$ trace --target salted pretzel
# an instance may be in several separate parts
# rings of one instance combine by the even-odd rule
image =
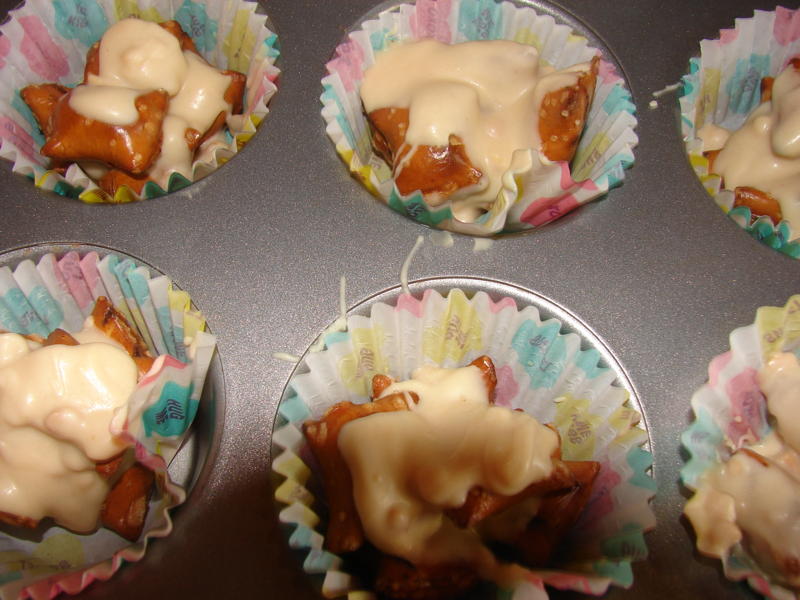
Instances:
[[[739,186],[734,189],[734,207],[744,206],[750,209],[752,222],[763,216],[768,217],[776,227],[783,219],[782,209],[779,201],[768,192],[749,186]],[[775,77],[767,76],[762,79],[760,84],[761,104],[772,100],[772,89]],[[714,163],[721,150],[712,150],[702,153],[709,162],[709,172],[714,172]],[[800,73],[800,56],[791,59],[787,64]],[[722,184],[724,188],[724,179]]]
[[[163,120],[168,113],[170,98],[164,90],[144,91],[134,100],[138,118],[132,125],[115,125],[88,118],[75,111],[70,105],[72,90],[57,84],[39,84],[25,87],[20,92],[23,99],[31,109],[46,140],[41,150],[43,155],[52,159],[54,169],[75,162],[91,161],[107,166],[96,182],[101,188],[112,196],[123,186],[141,194],[146,182],[154,181],[148,174],[161,152]],[[242,114],[246,75],[230,70],[219,70],[221,74],[229,78],[230,82],[223,95],[224,101],[231,105],[231,114]],[[226,122],[226,111],[221,111],[205,131],[187,127],[184,137],[189,152],[193,156],[201,145],[222,129]],[[181,50],[191,52],[208,64],[198,52],[190,36],[189,37],[175,20],[158,23],[178,40]],[[84,70],[83,84],[90,83],[90,75],[98,75],[100,70],[100,40],[89,49]]]
[[[134,460],[131,452],[124,451],[110,459],[96,462],[95,471],[110,484],[110,490],[104,501],[100,515],[100,524],[131,541],[135,541],[140,537],[147,514],[148,500],[153,487],[154,473]],[[148,371],[154,361],[140,335],[128,323],[124,316],[104,297],[99,297],[91,314],[93,325],[111,339],[121,345],[134,361],[141,376]],[[69,333],[61,329],[56,329],[45,338],[33,335],[23,336],[44,346],[61,345],[76,346],[80,343]],[[0,521],[15,527],[36,528],[40,520],[0,511]]]
[[[444,512],[458,527],[473,528],[486,519],[531,497],[542,498],[538,512],[518,538],[509,541],[511,548],[531,566],[544,566],[548,564],[562,539],[575,522],[591,496],[592,484],[600,468],[599,463],[592,461],[563,461],[558,447],[552,456],[553,468],[549,476],[511,496],[496,494],[477,486],[470,490],[462,506]],[[420,400],[413,392],[385,393],[395,381],[387,375],[379,374],[372,378],[371,401],[363,404],[340,402],[329,409],[320,419],[306,422],[302,429],[320,469],[329,512],[325,543],[326,550],[339,554],[374,550],[366,539],[355,503],[351,473],[337,445],[342,426],[353,420],[381,412],[405,411]],[[459,596],[476,585],[480,579],[475,569],[461,563],[416,565],[397,557],[379,553],[373,587],[382,597],[409,600],[442,600]],[[480,369],[489,402],[493,404],[497,378],[494,366],[489,356],[481,356],[469,364]]]
[[[393,170],[394,181],[400,194],[407,195],[419,190],[430,203],[437,204],[461,189],[477,184],[484,175],[470,160],[462,139],[458,135],[450,134],[447,146],[413,145],[405,143],[409,122],[409,108],[387,107],[374,110],[365,115],[370,126],[372,147]],[[544,96],[539,112],[538,125],[542,153],[551,161],[572,161],[593,99],[600,57],[595,56],[590,63],[589,69],[581,74],[574,85],[549,92]]]

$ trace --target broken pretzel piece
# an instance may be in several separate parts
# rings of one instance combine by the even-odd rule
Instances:
[[[447,516],[460,527],[473,527],[486,518],[498,513],[514,505],[527,498],[543,496],[550,493],[563,491],[572,488],[576,482],[573,473],[565,461],[560,460],[558,453],[553,458],[553,468],[549,476],[533,483],[518,493],[510,496],[506,496],[491,492],[479,486],[474,487],[468,492],[466,500],[462,506],[446,511]]]
[[[591,62],[590,69],[580,75],[576,84],[547,93],[543,99],[538,121],[539,133],[542,143],[542,153],[551,161],[570,162],[575,155],[593,99],[599,65],[599,57],[595,56]]]
[[[419,190],[430,205],[437,206],[458,190],[478,183],[482,176],[481,171],[474,167],[466,153],[462,140],[456,135],[451,135],[447,146],[418,145],[413,147],[405,143],[405,134],[409,125],[409,110],[405,108],[382,108],[370,112],[367,117],[371,127],[373,144],[376,149],[392,168],[396,186],[400,194],[407,195]]]
[[[154,90],[138,95],[133,102],[139,118],[132,125],[114,125],[83,116],[71,107],[70,102],[73,91],[61,96],[54,106],[45,143],[40,151],[44,156],[63,161],[97,160],[136,175],[142,173],[151,166],[161,151],[162,127],[169,100],[168,94],[163,90]]]
[[[382,555],[375,583],[375,590],[384,597],[400,600],[447,600],[459,597],[480,582],[477,570],[466,565],[458,564],[426,565],[413,565],[401,559],[387,555]]]
[[[548,495],[544,497],[537,513],[524,532],[519,535],[514,545],[521,554],[523,562],[527,565],[539,567],[548,565],[568,531],[575,523],[591,497],[593,484],[600,470],[600,463],[593,461],[563,461],[572,474],[575,484],[568,490]]]
[[[768,193],[752,187],[744,186],[735,188],[734,193],[735,197],[734,202],[734,207],[745,206],[750,209],[753,221],[761,216],[766,216],[772,221],[773,225],[778,225],[782,219],[782,212],[780,202]]]
[[[148,501],[154,480],[154,473],[139,463],[133,465],[124,472],[113,486],[106,498],[101,511],[101,521],[104,526],[132,542],[137,540],[141,535],[148,509]]]
[[[30,85],[20,90],[20,94],[23,100],[31,110],[41,130],[46,136],[50,135],[52,131],[51,122],[51,117],[57,103],[63,96],[69,92],[69,88],[55,83],[44,83],[46,84]]]
[[[141,337],[127,321],[123,315],[115,308],[105,296],[100,296],[97,300],[91,315],[94,325],[108,337],[122,345],[134,361],[139,369],[140,376],[150,370],[154,361]]]
[[[341,402],[330,408],[320,420],[306,422],[303,426],[303,432],[322,471],[322,477],[329,510],[329,523],[325,543],[325,548],[334,553],[348,552],[356,550],[364,543],[364,533],[355,504],[352,480],[349,470],[338,448],[338,437],[342,427],[352,420],[375,413],[408,410],[407,404],[402,394],[392,395],[362,404],[354,404],[350,402]]]

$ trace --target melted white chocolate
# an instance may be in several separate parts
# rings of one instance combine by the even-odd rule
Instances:
[[[184,119],[189,127],[203,133],[210,127],[220,112],[227,112],[231,111],[231,105],[224,100],[225,93],[231,82],[230,76],[224,75],[217,69],[206,63],[201,57],[190,51],[183,52],[189,68],[180,90],[170,101],[168,114]]]
[[[166,188],[171,172],[178,172],[189,180],[193,179],[192,165],[193,153],[187,145],[185,134],[186,128],[192,128],[204,135],[221,113],[231,114],[232,105],[223,98],[232,80],[193,52],[181,50],[179,42],[173,35],[157,24],[129,17],[110,27],[101,40],[99,54],[99,75],[89,74],[88,85],[80,85],[71,92],[70,107],[83,116],[115,125],[129,125],[137,122],[138,116],[134,103],[136,97],[152,89],[164,89],[170,96],[167,115],[164,121],[161,153],[147,175]]]
[[[397,392],[414,392],[420,400],[416,405],[409,399],[409,411],[379,413],[351,421],[342,428],[339,437],[339,447],[352,475],[356,505],[368,539],[381,550],[419,564],[466,562],[475,566],[485,577],[496,580],[506,576],[473,530],[457,528],[443,513],[444,509],[462,506],[471,487],[477,486],[504,495],[512,495],[549,476],[553,467],[551,458],[558,445],[558,435],[525,413],[490,405],[481,371],[473,366],[452,370],[426,366],[416,369],[411,380],[393,384],[383,392],[383,396]]]
[[[141,94],[141,90],[102,85],[79,85],[71,91],[69,103],[72,109],[86,117],[114,125],[125,126],[132,125],[137,122],[139,115],[135,105],[136,98]]]
[[[797,357],[791,353],[778,353],[770,358],[759,373],[758,378],[759,385],[766,397],[769,411],[776,419],[776,429],[784,441],[796,452],[800,452],[800,422],[797,417],[800,406],[800,368]]]
[[[722,177],[726,188],[732,190],[741,186],[753,187],[768,193],[780,202],[783,219],[789,221],[795,230],[800,230],[800,72],[790,65],[776,77],[772,90],[772,100],[761,104],[749,117],[740,129],[732,133],[714,161],[713,170]]]
[[[129,17],[120,21],[110,27],[102,37],[99,50],[99,74],[89,76],[89,83],[93,85],[101,84],[143,90],[164,89],[171,97],[178,93],[185,78],[188,66],[178,40],[169,32],[155,23]]]
[[[431,39],[395,45],[377,55],[375,63],[365,71],[360,96],[368,113],[380,108],[409,108],[409,121],[406,142],[413,150],[418,145],[447,146],[451,135],[460,136],[471,162],[484,175],[476,188],[462,190],[454,195],[453,213],[462,221],[474,221],[495,199],[501,187],[503,174],[511,167],[515,151],[531,149],[536,153],[542,145],[538,131],[539,110],[545,94],[576,83],[581,73],[589,70],[589,63],[583,63],[558,72],[541,64],[535,47],[504,40],[472,42],[448,45]],[[394,167],[396,177],[402,171],[403,163]],[[429,203],[434,204],[437,200],[429,198]]]
[[[38,520],[51,515],[62,526],[81,532],[95,529],[100,509],[108,491],[108,484],[95,472],[95,462],[108,460],[123,451],[126,445],[111,434],[110,424],[115,415],[127,409],[127,402],[136,385],[138,373],[136,365],[126,352],[111,343],[92,341],[75,346],[55,345],[41,347],[16,334],[0,333],[0,511]],[[94,340],[99,332],[89,330],[75,337]]]
[[[704,475],[696,493],[685,506],[685,513],[692,523],[697,535],[697,547],[703,553],[719,557],[727,556],[735,544],[742,542],[758,550],[757,560],[762,561],[771,569],[776,567],[775,557],[800,557],[800,457],[796,448],[798,429],[796,414],[790,407],[800,404],[800,365],[794,354],[776,354],[758,374],[759,383],[767,399],[769,409],[776,421],[776,430],[748,449],[758,455],[754,457],[744,452],[737,452],[726,462],[719,464]]]

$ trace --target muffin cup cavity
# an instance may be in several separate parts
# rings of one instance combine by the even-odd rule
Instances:
[[[455,218],[449,202],[437,207],[429,206],[418,191],[403,197],[394,184],[389,167],[371,147],[369,129],[362,111],[359,88],[365,70],[374,62],[376,54],[396,43],[427,38],[450,44],[468,41],[502,39],[533,45],[545,63],[558,69],[588,60],[601,52],[589,45],[587,39],[548,15],[540,15],[531,8],[492,0],[420,0],[415,4],[402,4],[381,12],[377,17],[363,21],[336,49],[334,57],[327,65],[329,75],[323,79],[322,111],[327,133],[352,174],[373,194],[397,212],[429,226],[472,235],[483,236],[534,229],[554,220],[622,183],[625,169],[633,163],[633,148],[637,143],[635,109],[628,91],[611,63],[601,60],[594,99],[577,152],[570,166],[565,163],[551,163],[545,178],[531,168],[509,169],[503,177],[503,185],[491,208],[474,222],[468,223]]]
[[[5,42],[0,51],[0,156],[12,162],[14,172],[31,178],[36,186],[89,203],[109,202],[118,203],[161,196],[188,186],[193,183],[179,173],[172,173],[166,189],[151,181],[146,183],[140,195],[126,186],[119,188],[113,197],[103,190],[74,162],[62,173],[48,168],[48,159],[39,154],[44,138],[30,110],[20,97],[20,90],[27,85],[54,81],[70,88],[81,82],[88,48],[113,24],[129,16],[159,23],[171,19],[178,21],[194,42],[199,53],[217,68],[241,71],[247,76],[243,114],[231,116],[225,134],[204,145],[195,157],[192,167],[194,181],[206,176],[232,158],[252,136],[268,111],[267,105],[277,90],[275,83],[280,72],[274,64],[278,56],[277,37],[268,27],[266,15],[257,13],[258,3],[245,1],[200,3],[189,0],[179,3],[156,0],[117,2],[110,0],[66,0],[59,2],[32,0],[9,13],[9,20],[0,27]]]
[[[643,559],[648,554],[642,533],[654,526],[654,517],[648,503],[656,488],[648,472],[653,458],[645,448],[649,439],[627,389],[617,384],[618,373],[604,364],[603,353],[594,347],[585,348],[582,335],[564,332],[562,322],[555,318],[542,318],[536,306],[518,307],[514,299],[503,295],[495,300],[483,291],[425,289],[419,297],[402,293],[391,300],[368,302],[360,313],[347,316],[345,330],[323,335],[324,350],[308,352],[289,381],[279,408],[273,439],[273,469],[276,481],[275,496],[291,547],[301,553],[305,572],[321,581],[322,594],[334,598],[368,590],[348,568],[346,560],[324,549],[327,512],[316,465],[300,428],[305,420],[318,417],[339,401],[367,402],[369,382],[375,373],[386,373],[396,379],[407,379],[415,368],[428,363],[446,367],[463,366],[484,353],[493,359],[498,376],[495,404],[523,409],[540,421],[554,424],[561,434],[563,455],[566,459],[599,461],[603,466],[588,507],[569,536],[571,552],[557,570],[542,571],[529,570],[513,591],[515,598],[539,598],[545,585],[602,595],[611,584],[627,587],[632,584],[631,561]],[[491,586],[491,597],[504,597],[507,592]]]
[[[713,124],[731,130],[738,129],[760,102],[760,84],[762,77],[778,75],[791,58],[800,54],[800,11],[779,7],[772,11],[755,10],[753,17],[737,19],[734,28],[721,30],[718,39],[700,41],[700,56],[690,59],[689,72],[682,79],[682,86],[680,94],[681,130],[691,165],[706,190],[721,209],[752,237],[781,252],[795,258],[800,258],[800,240],[796,239],[800,233],[800,224],[791,225],[788,221],[782,221],[776,225],[766,216],[752,219],[751,210],[745,206],[733,207],[734,193],[721,187],[721,178],[709,171],[709,162],[703,155],[703,147],[697,131],[706,124]]]
[[[155,482],[142,535],[133,543],[102,527],[91,534],[79,535],[45,520],[34,530],[1,526],[0,535],[4,551],[0,555],[0,598],[51,598],[62,592],[77,593],[97,579],[107,580],[126,562],[136,562],[144,556],[149,539],[168,536],[173,528],[169,510],[187,500],[186,488],[193,485],[205,460],[194,455],[187,464],[184,454],[202,451],[190,428],[198,413],[205,422],[210,406],[200,406],[214,396],[216,382],[206,380],[206,376],[219,368],[212,365],[217,339],[206,331],[204,316],[192,306],[189,294],[175,287],[169,279],[132,258],[100,248],[56,244],[23,248],[0,256],[0,330],[45,336],[58,327],[74,334],[81,329],[98,296],[108,297],[159,358],[138,384],[129,402],[130,412],[124,424],[115,418],[111,429],[134,447],[136,459],[155,473]],[[194,339],[191,349],[183,342]],[[171,464],[180,450],[179,459]]]
[[[794,295],[781,307],[760,307],[752,324],[735,329],[730,335],[730,350],[711,359],[708,369],[708,380],[690,399],[695,419],[680,437],[689,457],[681,472],[681,481],[692,491],[696,490],[705,473],[727,460],[738,449],[761,440],[774,429],[768,419],[767,403],[755,375],[774,352],[793,352],[800,355],[800,295]],[[746,580],[754,590],[769,598],[780,599],[798,599],[798,593],[776,584],[739,542],[722,561],[723,572],[728,579],[736,581]]]

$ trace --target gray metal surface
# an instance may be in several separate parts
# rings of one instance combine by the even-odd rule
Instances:
[[[339,276],[346,275],[348,306],[396,286],[401,264],[416,237],[429,231],[380,205],[350,177],[324,133],[318,100],[324,64],[346,30],[377,3],[372,0],[271,0],[264,5],[280,36],[282,74],[270,116],[243,152],[213,175],[185,190],[160,199],[124,206],[88,206],[38,190],[0,161],[0,251],[42,242],[82,242],[104,246],[139,257],[190,291],[218,338],[221,368],[214,371],[224,382],[225,414],[211,469],[197,482],[186,504],[175,512],[175,532],[152,544],[142,562],[124,567],[111,581],[94,583],[81,598],[317,598],[277,526],[270,491],[270,436],[276,405],[294,365],[272,359],[275,350],[299,355],[337,315]],[[528,289],[567,309],[589,327],[619,361],[641,400],[651,433],[659,490],[653,505],[659,527],[647,537],[650,559],[635,566],[635,582],[631,590],[611,590],[610,598],[752,598],[747,586],[724,581],[717,563],[698,557],[680,512],[685,499],[677,479],[682,460],[678,436],[689,420],[689,396],[705,379],[709,359],[727,348],[729,331],[752,321],[757,306],[781,304],[800,287],[800,263],[755,242],[718,211],[693,175],[682,149],[675,96],[661,97],[657,110],[648,109],[651,92],[678,81],[700,41],[758,8],[773,9],[775,5],[757,0],[698,2],[691,0],[562,0],[556,6],[588,25],[617,59],[636,101],[640,143],[623,187],[538,232],[498,240],[486,251],[474,253],[472,239],[456,235],[454,247],[444,249],[426,242],[411,266],[410,279],[473,276]],[[3,15],[16,2],[0,0]]]

